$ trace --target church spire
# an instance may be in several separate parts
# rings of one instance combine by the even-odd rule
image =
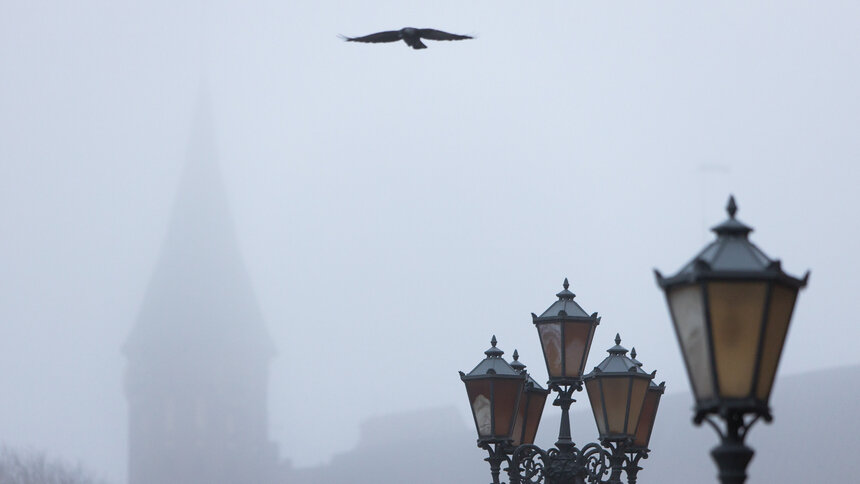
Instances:
[[[277,450],[268,438],[268,367],[274,350],[243,263],[229,211],[228,199],[216,155],[213,124],[207,95],[203,93],[194,115],[187,157],[164,241],[138,317],[123,350],[128,358],[125,379],[126,394],[129,404],[129,484],[232,484],[238,482],[268,483],[277,465]]]
[[[202,351],[215,352],[238,350],[259,352],[271,356],[273,347],[258,307],[237,243],[214,141],[214,129],[208,94],[204,91],[199,100],[193,119],[187,155],[166,236],[136,324],[126,344],[126,353],[131,358],[140,352],[148,353],[155,347],[185,352],[198,346]]]

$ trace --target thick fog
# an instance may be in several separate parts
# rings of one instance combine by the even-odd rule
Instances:
[[[584,310],[602,314],[588,365],[599,363],[617,333],[674,393],[689,387],[653,267],[673,273],[713,237],[707,229],[723,220],[729,193],[738,199],[738,218],[756,228],[751,240],[796,276],[811,268],[810,286],[800,295],[780,368],[780,375],[859,363],[856,288],[860,160],[860,4],[854,1],[601,2],[477,0],[399,1],[6,1],[0,3],[0,443],[43,450],[86,465],[117,484],[126,480],[128,424],[123,346],[137,321],[166,240],[193,137],[193,121],[202,101],[211,115],[213,168],[220,171],[230,219],[248,282],[276,350],[269,374],[269,435],[296,468],[319,465],[356,444],[363,420],[395,413],[455,404],[467,425],[468,408],[457,370],[468,371],[481,359],[493,333],[508,356],[516,348],[539,382],[547,377],[529,312],[540,313],[553,302],[566,276]],[[345,44],[336,34],[355,36],[412,25],[474,35],[473,41],[429,43],[421,52],[402,44]]]

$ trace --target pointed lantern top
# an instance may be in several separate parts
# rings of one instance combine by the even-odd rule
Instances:
[[[519,375],[520,373],[501,357],[505,352],[496,347],[497,341],[494,335],[491,340],[491,347],[484,352],[486,356],[474,369],[467,374],[461,374],[461,377],[477,377],[488,374],[495,375]]]
[[[597,318],[597,312],[590,316],[579,304],[574,301],[576,295],[569,290],[569,283],[566,277],[563,283],[563,290],[557,293],[558,300],[554,303],[538,317],[533,314],[533,319],[582,318]]]
[[[741,278],[752,277],[780,280],[795,287],[803,287],[806,283],[806,277],[799,279],[788,274],[783,271],[779,260],[769,258],[765,253],[749,240],[748,234],[754,229],[735,218],[738,208],[734,197],[730,196],[726,209],[729,218],[711,229],[718,236],[673,276],[664,277],[656,270],[658,284],[664,287],[693,282],[698,280],[719,277]]]

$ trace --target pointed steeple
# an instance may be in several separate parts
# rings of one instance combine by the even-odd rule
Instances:
[[[263,320],[238,246],[214,141],[214,129],[208,96],[205,91],[200,98],[194,115],[186,161],[163,245],[140,311],[139,318],[126,343],[125,352],[130,359],[146,353],[180,352],[186,354],[198,351],[216,354],[237,351],[273,355],[274,349]]]
[[[125,378],[126,394],[129,404],[129,484],[185,484],[189,483],[230,484],[238,482],[268,482],[277,468],[277,449],[269,439],[267,407],[268,367],[274,350],[246,272],[229,212],[228,200],[217,159],[208,96],[202,95],[193,122],[187,157],[165,239],[136,323],[123,349],[128,359]]]

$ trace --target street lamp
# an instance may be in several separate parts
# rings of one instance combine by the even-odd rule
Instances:
[[[596,327],[601,322],[596,312],[589,316],[574,300],[575,294],[569,291],[569,281],[565,278],[562,291],[556,294],[559,299],[538,317],[532,312],[533,321],[538,332],[549,377],[550,384],[558,386],[571,386],[581,385],[581,379]]]
[[[783,272],[779,260],[771,259],[749,241],[748,235],[753,229],[735,218],[737,207],[734,197],[730,197],[727,207],[729,219],[711,229],[718,237],[673,276],[665,277],[655,270],[657,281],[664,291],[696,401],[695,423],[708,422],[721,436],[722,444],[712,450],[722,483],[743,483],[746,478],[746,468],[753,455],[753,450],[744,444],[745,435],[759,418],[772,419],[769,403],[772,386],[798,292],[808,281],[809,271],[801,280]],[[712,419],[711,415],[719,415],[726,423],[725,431]]]
[[[510,364],[515,370],[526,375],[527,379],[523,389],[516,421],[514,427],[514,431],[512,437],[512,445],[517,446],[524,444],[533,444],[534,442],[547,397],[550,391],[541,387],[534,379],[525,372],[526,365],[519,361],[518,351],[516,349],[513,354],[514,361]]]
[[[610,460],[611,474],[609,482],[620,482],[621,473],[625,466],[626,454],[635,454],[647,455],[647,448],[633,448],[639,426],[642,424],[642,413],[649,387],[657,371],[650,374],[641,369],[641,363],[634,359],[627,357],[627,349],[622,346],[620,335],[616,334],[615,346],[606,351],[610,354],[588,374],[583,377],[601,442],[610,452]],[[639,459],[634,455],[635,463],[631,464],[636,470],[631,474],[628,468],[629,481],[635,482]]]
[[[616,334],[615,346],[606,351],[610,354],[587,375],[583,378],[591,403],[601,440],[611,442],[633,440],[649,384],[654,376],[646,373],[630,358],[626,356],[628,350],[621,345],[620,335]]]
[[[488,451],[493,483],[499,484],[501,464],[507,462],[507,471],[511,484],[620,483],[621,472],[627,470],[629,484],[635,483],[639,460],[648,454],[647,439],[652,428],[657,405],[645,408],[653,375],[643,371],[639,362],[626,356],[627,350],[620,346],[620,337],[616,335],[616,345],[608,350],[609,356],[588,375],[582,376],[599,318],[596,313],[589,315],[576,303],[566,278],[562,290],[557,294],[558,300],[539,316],[531,314],[538,332],[549,377],[549,389],[558,393],[553,405],[561,407],[562,414],[558,440],[554,449],[544,450],[533,444],[548,392],[527,374],[516,350],[512,364],[506,363],[494,337],[484,359],[469,374],[459,373],[465,384],[478,434],[478,446]],[[571,439],[569,411],[575,391],[581,391],[585,380],[595,414],[600,431],[600,443],[589,443],[579,449]],[[636,446],[641,422],[646,426],[644,446]],[[517,415],[509,431],[507,425],[509,415]],[[498,391],[503,380],[507,386],[503,397]],[[492,415],[505,415],[504,422],[496,422]],[[513,382],[517,382],[519,394]],[[611,472],[609,480],[603,480]]]
[[[640,449],[647,449],[649,444],[660,400],[665,391],[665,382],[661,382],[658,386],[652,379],[648,388],[633,442],[633,447]],[[634,346],[631,351],[631,358],[640,368],[643,364],[636,359],[637,354]]]
[[[460,371],[460,376],[465,385],[478,435],[478,445],[488,451],[490,455],[486,460],[490,463],[494,480],[497,484],[500,464],[504,461],[505,447],[513,440],[514,428],[521,398],[527,378],[526,373],[516,370],[501,357],[505,353],[497,347],[496,337],[492,336],[490,348],[484,352],[486,356],[468,375]]]
[[[658,386],[653,379],[649,384],[632,444],[627,447],[628,459],[626,462],[626,469],[628,476],[628,483],[635,484],[638,471],[642,469],[638,464],[640,460],[648,458],[650,439],[658,410],[660,400],[665,390],[665,382],[661,382]],[[636,359],[636,351],[635,347],[631,349],[631,358],[637,366],[642,367],[642,363]]]
[[[572,396],[574,392],[582,390],[582,376],[595,331],[601,320],[596,311],[589,316],[578,303],[574,302],[575,294],[569,290],[569,282],[565,277],[562,291],[556,294],[559,299],[539,316],[532,313],[532,320],[538,332],[549,377],[549,388],[559,394],[553,404],[560,407],[562,411],[559,436],[555,446],[563,450],[573,446],[570,432],[569,409],[574,400]]]
[[[642,412],[639,416],[639,425],[636,426],[636,435],[633,439],[633,448],[648,450],[648,445],[651,441],[651,433],[654,429],[654,422],[657,418],[657,410],[660,406],[660,400],[666,390],[666,382],[662,382],[658,385],[652,380],[648,387],[648,391],[645,395],[645,403],[642,407]],[[643,364],[636,359],[636,347],[630,351],[630,358],[641,368]]]

